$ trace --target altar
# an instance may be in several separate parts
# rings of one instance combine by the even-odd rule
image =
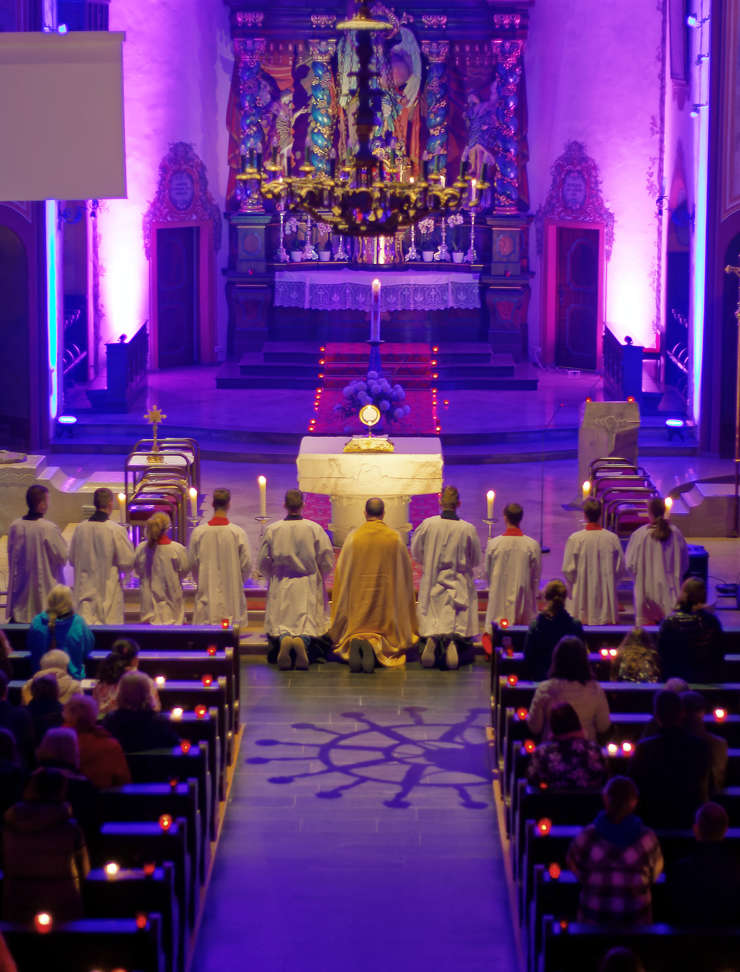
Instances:
[[[297,460],[298,482],[300,490],[331,496],[332,517],[329,526],[333,534],[335,545],[341,546],[350,531],[364,522],[364,504],[368,498],[377,496],[383,499],[386,507],[385,522],[407,539],[410,528],[408,509],[410,496],[441,492],[443,462],[440,438],[434,437],[405,437],[394,440],[395,453],[343,453],[347,436],[309,436],[302,439]]]

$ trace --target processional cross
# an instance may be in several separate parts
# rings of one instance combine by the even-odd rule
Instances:
[[[733,535],[736,537],[740,536],[740,267],[729,265],[725,267],[725,273],[734,274],[738,279],[738,300],[734,316],[735,316],[738,326],[736,388],[735,437],[735,451],[734,455],[735,473],[735,502]]]
[[[144,418],[152,425],[152,450],[147,458],[150,463],[162,462],[157,437],[157,427],[168,417],[160,411],[158,405],[152,405],[147,413],[144,414]]]

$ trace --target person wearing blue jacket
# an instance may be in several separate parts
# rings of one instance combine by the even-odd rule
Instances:
[[[38,672],[42,656],[49,650],[62,649],[70,656],[69,674],[79,680],[85,677],[85,663],[87,657],[94,647],[94,636],[84,619],[74,611],[74,604],[70,588],[63,585],[56,585],[50,592],[47,599],[47,609],[33,618],[28,634],[27,645],[31,655],[32,670]]]

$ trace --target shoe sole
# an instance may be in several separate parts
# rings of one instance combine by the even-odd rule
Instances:
[[[280,670],[290,670],[292,666],[291,649],[293,646],[291,637],[283,636],[280,641],[280,647],[277,659],[277,665]]]
[[[421,665],[426,668],[431,668],[435,666],[436,662],[436,644],[434,639],[429,638],[426,642],[421,655]]]
[[[309,660],[305,644],[302,638],[297,637],[293,639],[293,647],[295,651],[295,669],[304,671],[309,669]]]
[[[459,665],[459,655],[455,644],[452,642],[446,647],[445,658],[446,667],[450,670],[456,670]]]
[[[363,663],[361,643],[358,639],[353,639],[350,643],[348,665],[349,663],[350,672],[355,673],[360,673],[363,669]]]
[[[375,661],[375,655],[371,644],[366,641],[361,641],[362,667],[364,673],[369,674],[374,672],[376,666]]]

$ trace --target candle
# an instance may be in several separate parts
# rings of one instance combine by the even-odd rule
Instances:
[[[495,490],[488,490],[486,494],[487,508],[487,519],[492,521],[493,517],[495,494]]]
[[[261,475],[258,478],[260,514],[262,516],[266,516],[266,485],[267,481],[265,476]]]
[[[381,281],[376,277],[372,282],[371,320],[370,338],[371,342],[380,342],[380,301]]]
[[[674,501],[672,497],[669,496],[665,498],[666,517],[670,516]]]
[[[125,513],[126,497],[123,492],[118,492],[119,512],[119,522],[123,523],[125,519]]]
[[[191,515],[194,519],[197,517],[198,507],[198,490],[194,487],[190,487],[189,492],[190,503],[191,511]]]
[[[591,490],[591,483],[588,479],[582,483],[582,490],[583,500],[585,500],[589,497]]]

